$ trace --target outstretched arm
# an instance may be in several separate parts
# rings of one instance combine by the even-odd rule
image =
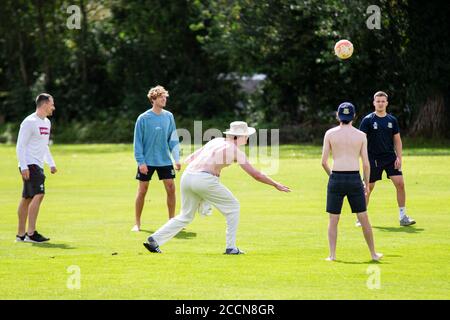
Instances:
[[[282,184],[275,181],[261,172],[259,171],[250,164],[242,151],[238,151],[238,158],[237,160],[239,164],[245,172],[246,172],[252,177],[256,180],[262,183],[270,185],[274,187],[278,190],[284,192],[288,192],[292,191],[288,188],[290,187],[285,186]]]

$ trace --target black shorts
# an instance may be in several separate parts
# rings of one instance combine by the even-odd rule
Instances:
[[[150,181],[155,171],[157,172],[160,181],[161,180],[170,179],[174,179],[175,177],[175,172],[174,168],[171,164],[170,166],[163,166],[159,167],[153,166],[147,166],[148,170],[148,174],[143,174],[139,171],[139,167],[138,166],[136,177],[137,180],[142,181]]]
[[[344,196],[347,196],[352,212],[357,213],[365,212],[367,210],[363,184],[359,172],[337,172],[333,171],[329,178],[327,190],[327,212],[333,214],[340,214],[342,209]]]
[[[369,182],[374,183],[379,180],[382,180],[382,175],[383,171],[386,171],[387,177],[388,178],[390,178],[390,176],[397,176],[402,175],[402,171],[399,170],[395,168],[395,164],[396,158],[394,160],[390,159],[388,160],[370,159],[370,178]]]
[[[28,199],[33,197],[38,194],[45,194],[45,180],[46,178],[44,174],[44,170],[37,165],[28,165],[30,176],[29,180],[23,180],[23,186],[22,197]],[[19,171],[21,172],[20,166]]]

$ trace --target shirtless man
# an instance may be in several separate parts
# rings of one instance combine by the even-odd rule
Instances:
[[[273,180],[257,170],[249,163],[244,152],[239,150],[239,146],[246,144],[250,135],[255,133],[255,129],[247,126],[245,122],[238,121],[230,123],[230,129],[225,132],[227,138],[216,138],[210,141],[201,148],[189,156],[185,161],[188,165],[181,178],[181,196],[182,200],[180,214],[169,221],[147,239],[144,245],[150,252],[161,253],[159,246],[164,244],[178,233],[193,220],[195,214],[202,202],[206,201],[214,206],[225,216],[227,224],[226,235],[226,247],[225,254],[244,254],[236,245],[236,234],[239,220],[240,208],[239,202],[234,196],[229,189],[219,182],[219,177],[222,169],[236,162],[251,176],[258,181],[270,185],[283,192],[290,192],[289,188]]]
[[[337,115],[340,125],[327,131],[324,138],[322,158],[322,165],[329,177],[327,193],[327,211],[329,214],[329,222],[328,235],[330,250],[330,256],[325,260],[332,261],[336,260],[337,228],[342,207],[344,197],[347,196],[352,212],[357,214],[358,219],[362,226],[364,236],[370,251],[371,256],[373,260],[380,260],[383,255],[375,251],[372,229],[367,214],[365,194],[369,193],[369,187],[370,167],[367,150],[367,140],[365,134],[352,126],[352,122],[355,114],[355,108],[351,103],[345,102],[338,107]],[[360,165],[359,160],[360,156],[363,162],[364,184],[363,186],[359,172]],[[333,161],[333,167],[331,171],[328,163],[330,152],[332,153]]]

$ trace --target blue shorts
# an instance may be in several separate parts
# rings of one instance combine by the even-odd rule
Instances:
[[[360,175],[358,171],[348,171],[339,172],[333,171],[329,178],[327,190],[327,212],[333,214],[340,214],[342,209],[344,197],[347,196],[352,212],[357,213],[365,212],[367,210],[363,184]]]

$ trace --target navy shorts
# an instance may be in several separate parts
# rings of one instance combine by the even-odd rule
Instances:
[[[346,172],[339,172],[333,171],[329,178],[327,190],[327,212],[333,214],[340,214],[342,209],[344,197],[348,199],[352,212],[357,213],[365,212],[367,209],[363,183],[362,182],[361,177],[358,171]]]
[[[175,172],[174,168],[171,164],[170,166],[163,166],[159,167],[153,166],[147,166],[148,170],[148,174],[143,174],[139,171],[139,167],[137,170],[136,179],[140,181],[150,181],[155,171],[157,172],[160,181],[161,180],[170,179],[174,179],[175,177]]]
[[[369,182],[374,183],[379,180],[382,180],[382,175],[383,171],[386,171],[387,177],[388,178],[390,178],[390,176],[397,176],[402,175],[402,171],[399,170],[395,168],[395,164],[396,158],[394,158],[394,160],[389,159],[388,161],[384,160],[374,159],[370,159],[370,178]]]
[[[37,165],[27,165],[30,173],[29,180],[23,180],[23,186],[22,197],[26,199],[32,198],[38,194],[45,194],[45,177],[43,169]],[[20,166],[19,171],[21,172]]]

